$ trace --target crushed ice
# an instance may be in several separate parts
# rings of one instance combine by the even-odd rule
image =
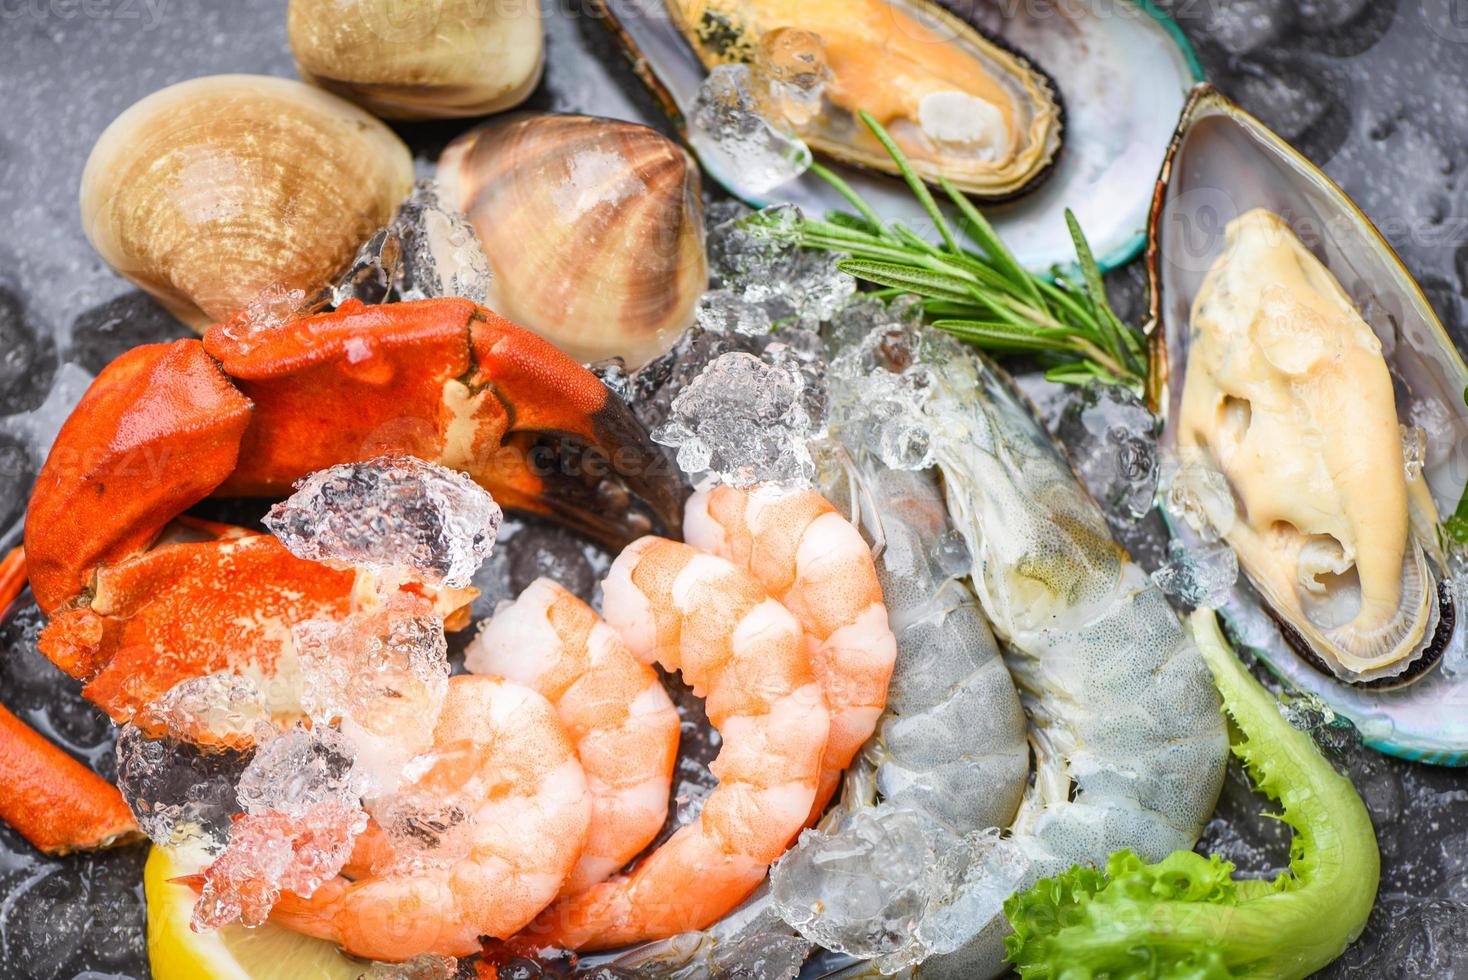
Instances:
[[[306,559],[380,571],[407,567],[431,584],[464,587],[490,551],[504,515],[489,493],[463,474],[410,456],[382,456],[363,462],[342,464],[312,473],[297,483],[294,495],[272,507],[264,523],[294,555]]]
[[[1193,548],[1175,539],[1168,544],[1168,560],[1151,575],[1152,580],[1163,592],[1187,605],[1199,608],[1219,608],[1227,601],[1238,578],[1239,568],[1236,555],[1230,547],[1223,543],[1201,544]]]
[[[933,955],[953,951],[970,938],[973,924],[992,918],[1025,875],[1028,867],[1016,847],[991,830],[960,836],[924,812],[898,804],[885,803],[855,810],[834,833],[808,829],[771,870],[771,893],[780,916],[809,941],[833,950],[872,960],[883,973],[894,974]]]
[[[1138,396],[1123,386],[1098,382],[1069,392],[1069,399],[1061,413],[1056,434],[1065,443],[1075,469],[1094,498],[1102,505],[1111,519],[1123,525],[1134,524],[1152,510],[1159,483],[1160,468],[1157,446],[1158,421]]]
[[[355,259],[331,289],[331,301],[337,306],[352,298],[370,304],[444,297],[462,297],[483,305],[488,302],[492,272],[483,248],[471,225],[462,214],[442,206],[432,181],[420,181],[386,227],[382,228],[361,246]]]
[[[746,196],[762,194],[800,177],[811,165],[812,155],[805,143],[763,107],[756,91],[758,81],[747,64],[726,64],[714,67],[701,84],[689,117],[689,139],[704,166],[732,186],[736,184]]]

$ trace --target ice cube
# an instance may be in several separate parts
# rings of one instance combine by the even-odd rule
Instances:
[[[771,893],[780,916],[812,943],[864,958],[882,958],[887,962],[919,963],[925,953],[918,940],[922,920],[949,899],[967,867],[968,857],[963,840],[917,809],[885,804],[858,810],[834,833],[808,829],[771,870]]]
[[[751,304],[761,304],[774,321],[788,320],[810,329],[831,318],[856,295],[856,280],[838,267],[849,256],[844,253],[801,249],[799,239],[804,217],[797,206],[779,205],[712,227],[708,236],[708,251],[712,278],[725,289]]]
[[[274,812],[296,817],[320,803],[333,802],[352,807],[360,801],[364,780],[356,767],[356,748],[345,736],[327,725],[318,724],[309,729],[300,726],[279,735],[260,748],[242,774],[237,789],[239,803],[247,814],[258,815]]]
[[[336,876],[350,856],[356,837],[366,828],[367,816],[360,808],[334,801],[319,802],[292,816],[276,811],[245,815],[231,826],[228,846],[204,872],[204,883],[193,910],[192,925],[196,931],[211,930],[237,920],[250,927],[265,922],[284,889],[309,898],[322,883]]]
[[[870,328],[864,336],[844,349],[833,359],[828,377],[832,432],[849,446],[870,452],[891,470],[923,470],[932,465],[933,453],[929,432],[931,424],[922,410],[927,398],[927,371],[916,364],[918,340],[912,329],[914,306],[905,303],[892,310],[876,300],[856,303],[833,322],[833,329],[849,336],[864,327]]]
[[[465,740],[437,747],[412,760],[405,768],[397,790],[370,801],[368,810],[389,839],[397,862],[395,872],[449,866],[461,860],[472,847],[477,807],[491,791],[480,775],[483,769],[480,749]]]
[[[144,833],[157,844],[175,846],[196,842],[210,853],[216,853],[225,846],[232,816],[240,810],[235,786],[247,761],[242,753],[230,751],[208,752],[189,742],[170,738],[152,738],[130,723],[121,727],[116,744],[117,785]]]
[[[815,470],[806,442],[814,430],[806,398],[806,381],[799,369],[788,363],[773,364],[747,353],[735,352],[718,356],[674,399],[668,420],[653,434],[656,442],[676,448],[678,464],[689,475],[708,471],[722,481],[741,488],[763,483],[807,486]]]
[[[1153,508],[1160,472],[1156,440],[1158,421],[1135,394],[1120,385],[1095,383],[1072,392],[1057,425],[1057,434],[1069,449],[1071,459],[1087,488],[1115,522],[1124,526],[1136,523]]]
[[[351,298],[371,304],[445,297],[464,297],[482,305],[487,304],[492,273],[486,254],[471,225],[463,215],[442,205],[432,181],[421,181],[395,214],[388,226],[375,233],[359,250],[352,264],[332,288],[332,300],[337,306]]]
[[[428,750],[447,689],[449,669],[442,621],[431,615],[410,615],[393,605],[353,613],[343,621],[309,621],[296,625],[293,630],[303,678],[303,707],[319,725],[337,723],[355,746],[368,797],[390,792],[396,785],[403,767],[413,756]]]
[[[140,726],[154,733],[165,731],[176,738],[241,749],[247,749],[274,736],[276,731],[272,723],[264,692],[253,680],[228,672],[218,672],[181,681],[145,708],[137,720]]]
[[[1339,769],[1343,768],[1345,759],[1364,744],[1361,733],[1349,719],[1338,713],[1316,694],[1307,692],[1293,692],[1279,704],[1280,713],[1293,727],[1310,735],[1322,752]]]
[[[756,336],[770,333],[773,325],[769,313],[763,306],[748,301],[731,290],[715,290],[707,293],[698,301],[695,314],[698,324],[703,330],[723,333]]]
[[[763,34],[756,50],[753,71],[753,85],[770,115],[783,119],[793,127],[802,127],[820,115],[826,86],[832,77],[825,55],[824,44],[817,33],[796,28],[780,28]]]
[[[1167,511],[1175,518],[1184,521],[1207,543],[1215,542],[1232,531],[1237,515],[1237,505],[1230,485],[1225,475],[1201,460],[1184,457],[1171,478],[1166,500]]]
[[[503,514],[493,498],[464,474],[409,456],[383,456],[362,462],[342,464],[315,472],[297,483],[294,495],[272,507],[264,522],[294,555],[306,559],[381,571],[409,569],[429,583],[457,588],[467,586],[474,572],[492,548]]]
[[[216,328],[231,340],[243,346],[247,353],[256,344],[266,341],[279,327],[305,313],[309,298],[302,289],[287,287],[284,283],[276,282],[264,288],[245,306],[231,315]]]
[[[1226,602],[1237,579],[1239,568],[1236,555],[1225,543],[1205,544],[1194,548],[1175,540],[1169,543],[1169,560],[1151,574],[1153,582],[1167,594],[1190,606],[1201,608],[1217,608]]]
[[[725,181],[737,183],[742,196],[762,194],[802,176],[813,160],[809,149],[799,137],[790,132],[783,120],[772,120],[755,92],[755,80],[747,64],[725,64],[714,67],[702,83],[689,116],[689,140],[706,168],[719,173]]]
[[[878,965],[886,973],[896,973],[906,966],[929,956],[950,953],[967,944],[982,927],[1002,915],[1004,902],[1020,887],[1029,883],[1030,864],[1017,844],[1000,837],[998,829],[990,828],[965,835],[959,861],[966,865],[956,885],[917,924],[915,949],[898,951],[883,958]]]

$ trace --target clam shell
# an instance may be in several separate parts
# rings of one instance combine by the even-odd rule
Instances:
[[[1065,145],[1045,182],[1019,199],[985,213],[1002,238],[1023,264],[1038,271],[1075,261],[1064,215],[1066,207],[1074,210],[1103,269],[1121,265],[1141,251],[1156,171],[1189,88],[1203,76],[1195,54],[1177,26],[1149,4],[1120,0],[1077,0],[1064,4],[963,4],[960,12],[986,36],[1011,45],[1050,77],[1065,99]],[[706,68],[660,0],[595,0],[637,72],[684,135]],[[814,215],[851,206],[824,181],[810,173],[771,189],[746,185],[738,169],[723,168],[712,154],[703,163],[710,178],[755,207],[789,202]],[[886,219],[901,221],[917,232],[937,236],[931,221],[901,180],[838,163],[832,167]]]
[[[85,232],[101,256],[117,271],[154,296],[182,321],[199,330],[241,308],[266,287],[277,283],[311,293],[351,258],[359,244],[387,221],[413,184],[413,164],[408,148],[380,122],[342,99],[296,81],[263,76],[223,75],[189,80],[151,94],[122,113],[102,133],[87,162],[81,183],[80,206]]]
[[[1336,184],[1270,130],[1208,85],[1201,85],[1191,95],[1164,162],[1149,226],[1148,263],[1152,286],[1153,350],[1149,398],[1164,418],[1163,445],[1175,444],[1192,301],[1224,243],[1224,228],[1235,218],[1257,207],[1277,213],[1335,277],[1380,340],[1393,379],[1399,420],[1423,427],[1427,439],[1422,474],[1439,515],[1454,511],[1468,475],[1468,416],[1463,403],[1468,370],[1425,297],[1390,246]],[[1222,611],[1235,637],[1295,686],[1314,693],[1355,722],[1371,745],[1404,758],[1468,765],[1468,714],[1460,709],[1468,695],[1468,680],[1442,670],[1408,669],[1409,686],[1387,689],[1348,685],[1323,671],[1323,658],[1308,649],[1296,654],[1299,641],[1243,577]],[[1452,615],[1437,626],[1433,644],[1447,663],[1464,657],[1465,629],[1449,594],[1443,593],[1439,605]],[[1185,522],[1171,521],[1173,535],[1193,546],[1200,543]]]
[[[287,18],[288,37],[301,78],[352,100],[385,119],[419,119],[473,116],[503,111],[522,103],[537,85],[544,66],[544,44],[539,0],[447,0],[418,4],[389,0],[290,0]]]
[[[489,304],[499,313],[533,330],[583,361],[621,356],[629,366],[641,365],[669,348],[692,321],[695,304],[708,284],[697,166],[679,146],[649,127],[588,116],[527,114],[495,122],[460,137],[444,151],[438,166],[441,199],[468,214],[495,272]]]

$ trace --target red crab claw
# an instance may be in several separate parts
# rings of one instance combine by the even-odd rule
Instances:
[[[241,445],[239,465],[218,492],[228,495],[280,495],[305,473],[387,452],[405,452],[469,473],[507,507],[544,514],[616,548],[644,533],[656,522],[670,532],[679,528],[682,481],[625,406],[595,376],[545,340],[466,300],[445,299],[371,307],[352,302],[335,311],[261,331],[226,322],[208,330],[203,344],[256,408]],[[634,509],[640,499],[649,513]]]
[[[350,607],[352,575],[294,558],[271,537],[179,519],[179,514],[207,495],[284,495],[298,478],[324,467],[393,452],[415,455],[465,471],[510,506],[549,515],[614,545],[638,536],[657,522],[669,533],[678,529],[683,483],[622,403],[591,374],[548,343],[466,300],[436,300],[369,308],[350,302],[337,311],[264,328],[237,320],[213,327],[203,339],[138,347],[104,369],[66,422],[38,478],[26,521],[25,557],[36,602],[50,618],[40,648],[63,669],[86,682],[85,692],[116,720],[128,719],[179,680],[227,668],[269,680],[291,646],[290,627],[304,619],[342,616]]]

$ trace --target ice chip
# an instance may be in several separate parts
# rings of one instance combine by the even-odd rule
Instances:
[[[786,129],[783,120],[772,120],[756,94],[754,78],[747,64],[716,65],[703,81],[689,116],[689,140],[706,169],[719,173],[726,182],[737,183],[742,196],[762,194],[800,177],[810,166],[813,156],[803,141]]]
[[[1236,554],[1226,544],[1206,544],[1192,548],[1175,539],[1169,545],[1169,560],[1152,574],[1152,581],[1167,594],[1190,606],[1201,608],[1218,608],[1227,600],[1237,580],[1239,568]]]
[[[130,723],[121,727],[116,744],[117,785],[144,833],[157,844],[173,847],[195,842],[212,854],[224,848],[232,817],[239,809],[235,785],[246,763],[243,754],[233,751],[207,752],[192,743],[171,738],[152,738]]]
[[[1165,501],[1166,508],[1173,517],[1185,522],[1207,543],[1212,543],[1231,532],[1237,519],[1238,509],[1231,487],[1225,475],[1199,459],[1183,458],[1172,476]]]
[[[1113,521],[1125,527],[1136,523],[1153,508],[1159,481],[1160,468],[1156,440],[1158,422],[1139,397],[1120,385],[1097,383],[1072,391],[1057,424],[1057,434],[1066,446],[1075,467],[1089,491]]]
[[[153,732],[165,731],[175,738],[221,747],[247,749],[274,736],[275,732],[264,692],[254,680],[228,672],[218,672],[183,680],[143,709],[136,720],[141,727]]]
[[[483,305],[488,302],[492,272],[483,248],[471,225],[462,214],[442,206],[432,181],[421,181],[397,211],[388,226],[379,230],[360,248],[352,264],[332,287],[332,300],[337,306],[352,298],[371,304],[445,297],[462,297]]]
[[[1030,864],[1019,846],[1012,841],[1001,838],[997,829],[991,828],[966,835],[962,843],[963,854],[958,860],[966,865],[960,877],[947,896],[917,922],[915,948],[890,953],[877,964],[884,972],[895,973],[914,962],[929,956],[953,952],[968,943],[979,929],[1002,914],[1004,902],[1018,889],[1029,882]]]
[[[780,28],[763,34],[756,50],[752,76],[752,84],[769,114],[797,127],[805,125],[820,115],[826,87],[832,76],[826,59],[823,41],[817,33],[796,28]]]
[[[450,866],[464,858],[472,847],[477,808],[490,794],[492,788],[483,784],[481,749],[467,740],[439,746],[412,760],[405,768],[397,790],[368,802],[368,809],[391,843],[398,871]]]
[[[753,336],[768,334],[773,326],[769,313],[760,305],[746,300],[729,290],[713,290],[701,297],[697,305],[695,315],[699,326],[706,331]]]
[[[237,789],[239,803],[247,814],[260,815],[273,812],[298,817],[319,803],[334,802],[347,806],[357,805],[363,790],[362,778],[357,769],[355,748],[347,738],[329,726],[319,724],[309,729],[299,726],[276,737],[261,747],[242,774]]]
[[[257,344],[266,341],[283,325],[307,312],[308,298],[302,289],[286,287],[282,282],[275,282],[263,289],[245,306],[231,315],[217,327],[229,339],[242,346],[247,354]]]
[[[293,628],[303,679],[303,704],[310,717],[320,725],[339,723],[343,733],[355,746],[369,797],[392,790],[409,759],[429,748],[447,690],[449,669],[442,621],[433,616],[409,614],[393,605],[353,613],[343,621],[308,621]]]
[[[922,920],[950,898],[968,863],[964,841],[920,811],[886,804],[856,811],[834,834],[812,829],[802,833],[798,842],[771,870],[771,891],[780,916],[812,943],[860,957],[919,962],[924,955],[917,938]]]
[[[813,430],[802,372],[788,362],[771,364],[751,354],[734,352],[717,357],[674,399],[668,421],[654,432],[654,440],[677,449],[678,466],[691,475],[709,471],[721,481],[745,488],[760,483],[807,485],[815,470],[806,442]]]
[[[1322,752],[1343,775],[1350,775],[1344,771],[1346,759],[1363,745],[1362,734],[1349,719],[1338,713],[1314,693],[1293,692],[1278,704],[1281,714],[1293,727],[1310,735]]]
[[[461,473],[409,456],[383,456],[362,462],[341,464],[311,474],[297,483],[294,495],[272,507],[264,523],[294,555],[306,559],[374,570],[410,570],[431,584],[463,588],[491,550],[504,515],[489,493]]]
[[[832,431],[846,444],[865,449],[890,469],[919,470],[932,466],[933,452],[929,433],[931,424],[923,410],[928,394],[927,369],[917,364],[916,337],[912,331],[912,308],[905,303],[894,309],[883,309],[879,301],[862,301],[843,313],[833,323],[834,329],[850,336],[865,327],[868,332],[834,357],[829,374],[829,394]]]
[[[333,801],[316,803],[294,816],[278,812],[246,815],[233,823],[227,847],[204,872],[204,882],[193,912],[192,925],[196,931],[212,930],[237,920],[250,927],[264,923],[285,889],[308,899],[321,884],[337,875],[350,856],[356,837],[366,828],[367,816],[360,808]]]
[[[838,267],[849,256],[844,253],[801,249],[798,236],[805,218],[796,206],[779,205],[712,227],[707,238],[712,279],[726,291],[750,304],[760,305],[773,321],[788,321],[810,329],[829,319],[853,300],[856,293],[856,280]]]

